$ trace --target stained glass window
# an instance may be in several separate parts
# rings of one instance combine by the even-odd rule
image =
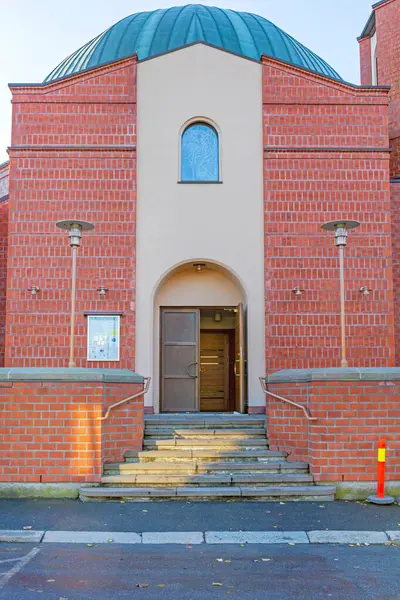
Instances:
[[[182,135],[181,146],[181,181],[219,181],[219,144],[218,135],[214,128],[204,123],[195,123],[187,128]]]

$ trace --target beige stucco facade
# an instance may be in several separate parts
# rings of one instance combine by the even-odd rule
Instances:
[[[152,389],[145,401],[158,411],[159,345],[159,306],[233,306],[242,300],[247,308],[248,362],[248,394],[250,406],[265,405],[258,379],[265,369],[264,315],[263,170],[262,119],[262,73],[260,64],[201,44],[197,44],[138,64],[138,164],[136,318],[136,371],[153,377]],[[221,184],[179,184],[180,136],[184,124],[195,119],[205,119],[214,123],[220,134]],[[191,264],[196,262],[204,262],[208,267],[201,273],[196,273]]]

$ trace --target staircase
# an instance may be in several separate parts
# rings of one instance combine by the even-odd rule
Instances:
[[[133,501],[166,500],[194,501],[222,499],[237,500],[302,500],[325,501],[334,500],[335,486],[315,486],[307,463],[287,461],[287,453],[269,450],[265,430],[265,417],[259,415],[204,414],[154,415],[146,416],[143,452],[128,452],[123,463],[105,464],[101,487],[81,487],[80,498],[84,501],[119,500]]]

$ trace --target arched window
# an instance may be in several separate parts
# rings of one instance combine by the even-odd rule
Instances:
[[[201,182],[219,182],[219,137],[217,132],[212,126],[202,122],[197,122],[190,125],[184,130],[181,140],[181,181],[186,182],[194,181]]]

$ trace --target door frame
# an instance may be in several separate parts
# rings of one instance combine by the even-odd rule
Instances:
[[[158,367],[159,395],[159,414],[163,413],[162,399],[163,393],[163,366],[162,359],[163,339],[162,314],[164,310],[189,311],[198,310],[200,313],[198,335],[198,359],[200,351],[200,331],[227,332],[232,332],[233,341],[229,341],[230,346],[229,351],[233,350],[232,383],[231,382],[231,373],[229,379],[230,389],[233,384],[232,393],[230,390],[230,412],[236,412],[236,377],[234,372],[234,368],[236,356],[235,329],[201,329],[201,311],[205,310],[238,309],[238,305],[226,306],[175,306],[159,306],[159,324],[158,359],[159,363]],[[247,362],[247,329],[246,325],[247,315],[246,304],[241,302],[243,309],[243,316],[244,320],[243,327],[244,349],[244,381],[243,383],[245,398],[243,409],[246,415],[248,411],[248,404],[247,397],[248,393]],[[200,414],[200,373],[198,370],[197,385],[197,410],[195,414]],[[231,349],[231,343],[233,344]]]

